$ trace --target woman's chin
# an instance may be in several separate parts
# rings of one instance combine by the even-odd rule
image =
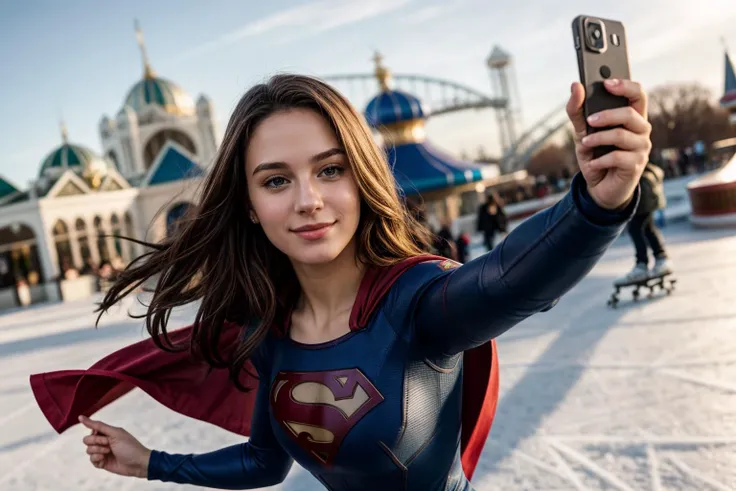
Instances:
[[[315,266],[329,263],[335,260],[340,255],[340,251],[326,244],[319,247],[307,247],[294,251],[289,256],[292,262],[293,262],[305,265]]]

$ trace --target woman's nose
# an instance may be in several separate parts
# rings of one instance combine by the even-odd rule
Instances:
[[[296,211],[300,213],[313,213],[323,206],[323,200],[318,186],[311,182],[307,182],[299,187],[299,191],[296,203]]]

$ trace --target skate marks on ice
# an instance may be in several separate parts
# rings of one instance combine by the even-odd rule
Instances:
[[[474,480],[477,490],[629,490],[642,491],[679,490],[736,490],[736,322],[732,299],[726,293],[736,291],[736,281],[727,270],[710,266],[723,260],[723,252],[736,250],[736,235],[714,241],[698,241],[695,248],[684,240],[671,250],[680,277],[686,277],[685,286],[676,297],[666,297],[618,311],[601,306],[600,300],[609,294],[610,283],[599,289],[601,277],[611,277],[628,266],[627,258],[602,264],[551,311],[528,319],[517,331],[529,327],[538,337],[512,335],[499,338],[502,395],[493,429]],[[553,326],[565,326],[556,334]]]
[[[582,489],[591,490],[732,490],[736,489],[736,417],[734,413],[734,397],[732,393],[696,385],[681,388],[683,382],[643,367],[608,369],[589,368],[557,413],[548,415],[532,437],[516,442],[512,449],[507,441],[501,440],[495,425],[506,426],[504,418],[497,419],[488,445],[481,460],[481,465],[493,464],[492,472],[482,467],[475,483],[478,490],[502,489],[507,490],[543,489],[556,490]],[[522,405],[517,410],[516,418],[522,418],[531,411]],[[637,385],[634,380],[649,377],[649,383]],[[649,392],[649,397],[636,397],[645,392]],[[625,387],[631,387],[631,392],[627,395]],[[704,397],[705,391],[710,392],[710,397]]]

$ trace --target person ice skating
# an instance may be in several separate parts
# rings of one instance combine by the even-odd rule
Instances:
[[[507,218],[504,212],[502,204],[494,193],[489,193],[486,198],[486,202],[479,206],[476,227],[478,231],[483,233],[483,239],[485,247],[489,251],[494,248],[496,235],[505,232],[507,228]]]
[[[591,125],[618,128],[585,136],[584,86],[574,83],[566,111],[575,127],[576,154],[581,171],[573,178],[569,192],[558,203],[524,221],[490,252],[463,265],[421,252],[415,241],[421,230],[402,204],[389,165],[360,114],[336,90],[320,81],[299,75],[279,75],[249,90],[234,109],[213,167],[206,178],[200,202],[175,235],[158,244],[118,275],[99,308],[103,313],[150,276],[159,277],[145,317],[151,338],[108,355],[86,371],[62,371],[32,375],[31,383],[42,412],[59,432],[80,421],[92,432],[82,440],[93,466],[121,475],[223,489],[259,488],[281,483],[296,460],[329,490],[471,490],[470,479],[489,432],[498,396],[498,360],[493,339],[531,315],[548,309],[589,272],[634,214],[639,199],[638,183],[651,147],[646,95],[635,81],[606,80],[609,92],[629,99],[632,106],[599,113]],[[146,447],[126,430],[88,417],[132,388],[139,387],[172,410],[249,436],[248,441],[207,453],[176,454]],[[200,301],[193,326],[171,332],[166,325],[172,308]],[[593,160],[593,147],[616,144],[620,150]]]
[[[666,253],[664,239],[654,220],[654,215],[657,210],[663,209],[666,205],[666,199],[663,186],[664,172],[656,165],[648,162],[640,180],[641,197],[636,213],[629,223],[628,231],[635,248],[636,258],[636,264],[632,270],[615,281],[616,286],[624,285],[672,273],[672,268]],[[654,262],[650,270],[648,248],[652,250]]]

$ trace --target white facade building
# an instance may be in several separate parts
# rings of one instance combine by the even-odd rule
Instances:
[[[82,145],[69,142],[66,129],[62,124],[62,144],[51,151],[41,163],[38,177],[24,191],[0,176],[0,310],[27,303],[27,297],[33,303],[80,297],[95,290],[96,276],[87,273],[106,262],[128,261],[143,252],[142,246],[105,235],[117,234],[155,242],[165,237],[194,200],[199,184],[212,161],[219,145],[213,104],[202,94],[195,103],[189,94],[172,82],[157,76],[148,62],[141,33],[137,30],[144,66],[143,78],[131,88],[115,118],[102,117],[99,125],[102,156]],[[83,273],[75,279],[74,271]]]

